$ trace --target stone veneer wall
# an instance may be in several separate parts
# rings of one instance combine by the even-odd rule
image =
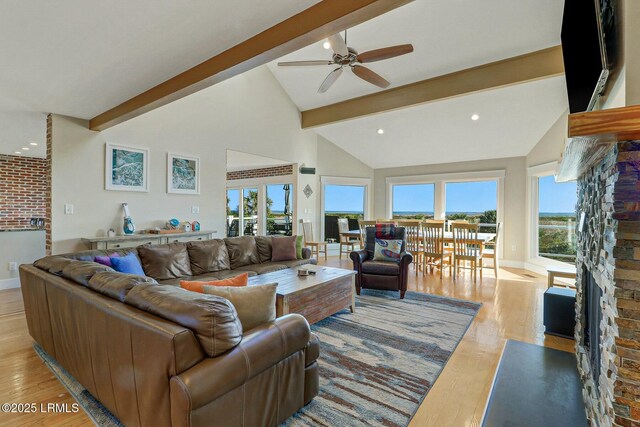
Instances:
[[[640,427],[640,141],[628,141],[617,144],[598,165],[593,167],[578,180],[578,214],[585,212],[586,220],[582,231],[577,230],[578,253],[577,260],[576,349],[578,361],[578,368],[583,380],[583,393],[589,418],[594,425],[609,426]],[[586,266],[603,292],[600,304],[603,311],[603,319],[600,326],[601,338],[601,357],[600,378],[593,378],[588,355],[583,345],[584,318],[582,312],[583,291],[582,265]]]

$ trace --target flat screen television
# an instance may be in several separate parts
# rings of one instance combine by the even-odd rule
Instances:
[[[608,76],[613,67],[617,52],[616,21],[616,0],[565,0],[561,35],[565,73],[569,103],[571,113],[593,110],[599,98],[606,86]]]

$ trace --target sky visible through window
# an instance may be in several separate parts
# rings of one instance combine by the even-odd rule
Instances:
[[[577,197],[577,185],[575,182],[561,183],[556,183],[553,175],[539,178],[539,213],[575,213]]]
[[[271,211],[274,213],[283,213],[285,204],[285,195],[284,184],[275,184],[266,186],[267,192],[267,197],[272,200]],[[293,191],[293,185],[290,185],[290,195],[289,206],[291,207]]]
[[[404,185],[393,185],[393,214],[433,214],[434,210],[434,184],[408,184]]]
[[[324,185],[325,208],[325,212],[354,213],[364,213],[364,204],[365,186],[335,185]]]
[[[464,182],[446,183],[445,190],[446,204],[445,208],[447,214],[454,213],[481,213],[488,210],[497,210],[497,181],[477,181],[475,182]]]
[[[239,190],[227,190],[228,212],[230,212],[236,215],[240,214],[238,210],[239,206]]]

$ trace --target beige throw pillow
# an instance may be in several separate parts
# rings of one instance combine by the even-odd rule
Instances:
[[[265,323],[275,320],[276,316],[275,305],[276,307],[276,293],[277,283],[242,287],[220,286],[213,286],[207,285],[203,286],[204,293],[222,297],[230,301],[236,309],[244,331],[247,331]]]

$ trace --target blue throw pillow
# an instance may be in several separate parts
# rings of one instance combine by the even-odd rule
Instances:
[[[114,269],[119,272],[138,275],[145,276],[145,273],[142,267],[138,258],[133,252],[127,255],[120,257],[110,257],[111,264]]]

